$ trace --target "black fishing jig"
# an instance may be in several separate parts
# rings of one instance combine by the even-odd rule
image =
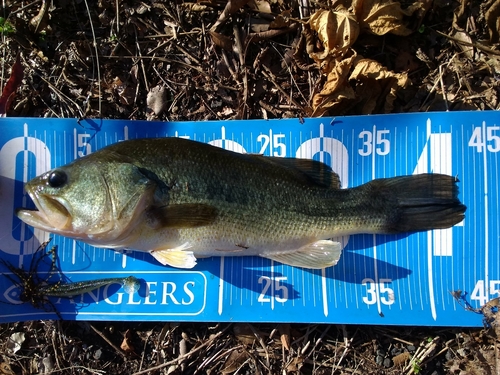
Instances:
[[[67,283],[63,281],[63,274],[57,269],[57,246],[53,246],[49,251],[45,252],[45,249],[50,241],[50,239],[39,246],[33,257],[28,270],[16,267],[4,260],[0,258],[0,262],[10,271],[12,275],[5,273],[4,274],[11,282],[19,288],[20,292],[19,299],[21,303],[29,303],[35,308],[56,313],[61,320],[62,317],[48,297],[65,298],[70,298],[74,296],[80,295],[110,284],[117,283],[122,285],[127,293],[131,293],[136,292],[139,288],[140,284],[138,279],[132,276],[117,278],[108,278]],[[51,258],[50,266],[47,278],[43,279],[39,277],[38,270],[40,264],[47,258]],[[59,274],[59,280],[55,282],[49,282],[55,274]]]

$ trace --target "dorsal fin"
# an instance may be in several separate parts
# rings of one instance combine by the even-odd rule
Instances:
[[[327,164],[314,160],[308,159],[290,158],[270,157],[259,155],[252,155],[252,157],[260,158],[270,163],[276,164],[284,167],[297,170],[299,172],[316,184],[335,189],[340,189],[341,184],[339,175],[332,170]]]

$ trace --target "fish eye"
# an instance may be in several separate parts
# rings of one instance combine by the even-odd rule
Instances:
[[[62,187],[67,181],[67,175],[64,171],[60,170],[55,170],[49,175],[48,179],[48,183],[50,187],[57,188]]]

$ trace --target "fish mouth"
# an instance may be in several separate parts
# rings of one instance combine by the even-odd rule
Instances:
[[[57,197],[49,196],[42,194],[33,194],[29,193],[29,194],[37,209],[31,209],[21,208],[16,210],[16,215],[25,223],[36,228],[51,232],[63,234],[72,231],[71,216],[67,202],[63,199]]]

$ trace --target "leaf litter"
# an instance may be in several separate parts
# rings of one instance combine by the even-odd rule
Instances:
[[[2,65],[3,115],[43,117],[95,117],[129,119],[182,120],[273,118],[447,110],[499,110],[499,35],[500,0],[418,1],[358,0],[294,2],[287,0],[175,1],[144,0],[140,2],[120,2],[109,0],[43,1],[24,2],[9,0],[3,2],[1,41]],[[450,329],[411,327],[410,317],[407,327],[365,327],[304,324],[236,324],[31,321],[0,325],[2,352],[0,374],[58,373],[127,374],[163,373],[168,374],[281,374],[498,374],[500,370],[500,348],[496,299],[480,310],[489,322],[485,329]]]

